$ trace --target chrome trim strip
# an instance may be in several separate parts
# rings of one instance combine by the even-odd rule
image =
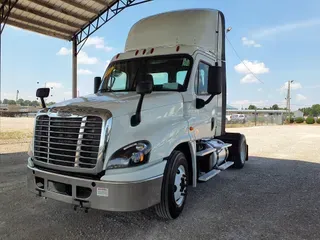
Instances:
[[[78,151],[78,150],[66,149],[64,148],[62,149],[50,147],[51,150],[58,150],[58,151],[60,150],[73,152]],[[80,150],[79,151],[79,152],[88,153],[92,153],[96,154],[98,153],[94,151],[90,151]],[[42,148],[47,148],[46,146],[42,146],[38,145],[35,147]],[[87,145],[83,145],[83,144],[80,146],[87,146],[91,147],[93,146]],[[78,146],[76,145],[71,145],[74,146]],[[37,151],[39,150],[34,150]],[[62,145],[64,145],[63,143]],[[98,146],[97,147],[98,149]]]
[[[82,123],[81,123],[78,135],[78,139],[77,143],[76,152],[75,158],[74,167],[79,167],[79,163],[80,153],[82,142],[83,135],[85,124],[83,121],[86,121],[87,119],[87,117],[83,117],[82,120]]]
[[[47,163],[49,163],[49,158],[50,154],[49,156],[50,151],[49,146],[50,148],[50,129],[51,131],[50,126],[50,118],[49,116],[48,129],[48,135],[46,136],[48,136],[47,140],[48,138],[47,151]]]
[[[52,155],[66,157],[73,158],[76,156],[71,155],[67,155],[63,154],[51,153],[51,152],[48,154]],[[79,156],[78,160],[80,158],[87,159],[96,160],[96,158],[88,157],[79,155]],[[35,150],[36,153],[46,153],[46,152]],[[38,158],[42,156],[34,156]],[[79,153],[80,155],[80,152],[76,152]]]
[[[73,146],[77,146],[77,144],[60,143],[58,142],[53,142],[50,144],[64,145]],[[97,147],[97,148],[100,146],[95,146],[82,144],[81,146],[88,147]],[[49,143],[46,141],[35,140],[35,142],[40,143]],[[42,147],[39,145],[37,145],[37,147]],[[61,149],[56,149],[59,150]],[[66,148],[65,150],[67,150]]]

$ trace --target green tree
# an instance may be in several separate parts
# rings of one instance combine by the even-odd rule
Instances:
[[[310,107],[302,108],[298,109],[304,113],[304,116],[312,116],[316,117],[320,115],[320,104],[315,104]]]
[[[26,102],[22,99],[18,99],[17,101],[17,105],[18,104],[22,106],[26,106],[25,103]]]
[[[8,101],[8,99],[4,99],[3,102],[3,104],[8,104],[9,99]]]
[[[16,101],[14,100],[8,100],[8,104],[11,105],[16,105]]]
[[[278,105],[276,104],[275,104],[270,108],[274,110],[279,110],[280,109]]]
[[[313,106],[312,104],[311,111],[311,115],[315,117],[319,116],[320,114],[320,104],[314,104]]]
[[[45,105],[51,106],[49,105],[54,105],[56,103],[54,102],[50,102]]]
[[[24,102],[25,106],[32,106],[32,104],[30,103],[33,103],[29,100],[25,100]]]
[[[35,106],[33,107],[39,106],[39,102],[35,100],[31,102],[31,106]]]
[[[254,110],[258,108],[254,105],[249,105],[248,109],[250,110]]]

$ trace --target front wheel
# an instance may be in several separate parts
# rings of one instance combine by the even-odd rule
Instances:
[[[159,217],[167,219],[174,219],[178,217],[182,211],[184,207],[186,201],[188,184],[188,164],[185,156],[182,152],[178,151],[173,151],[168,160],[166,166],[163,179],[161,194],[161,202],[157,205],[155,207],[156,212]]]

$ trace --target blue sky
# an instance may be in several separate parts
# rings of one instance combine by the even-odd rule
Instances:
[[[291,79],[295,80],[292,86],[292,108],[297,108],[319,103],[320,81],[320,1],[316,0],[299,1],[295,0],[271,0],[265,1],[241,0],[155,0],[152,2],[126,9],[96,32],[83,48],[79,57],[78,70],[78,86],[80,95],[90,94],[93,90],[93,77],[102,75],[108,61],[119,52],[123,51],[126,38],[131,26],[141,18],[158,13],[172,10],[190,8],[213,8],[221,10],[226,16],[226,25],[232,27],[232,31],[228,33],[228,38],[240,56],[253,73],[264,82],[263,84],[251,75],[233,51],[230,45],[226,42],[227,59],[228,103],[236,107],[245,107],[252,103],[258,106],[270,106],[276,103],[280,105],[284,103],[286,91],[286,82]],[[36,88],[46,83],[54,88],[48,101],[59,101],[71,98],[71,57],[69,53],[71,42],[52,38],[6,26],[2,41],[2,65],[1,98],[15,99],[15,92],[19,88],[21,98],[34,100]]]

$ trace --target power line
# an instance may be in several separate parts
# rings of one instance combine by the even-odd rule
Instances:
[[[228,42],[232,48],[236,55],[244,66],[248,69],[248,70],[257,80],[263,84],[265,83],[257,77],[256,74],[254,74],[251,70],[245,63],[239,55],[238,53],[228,38],[226,34],[226,38]]]

